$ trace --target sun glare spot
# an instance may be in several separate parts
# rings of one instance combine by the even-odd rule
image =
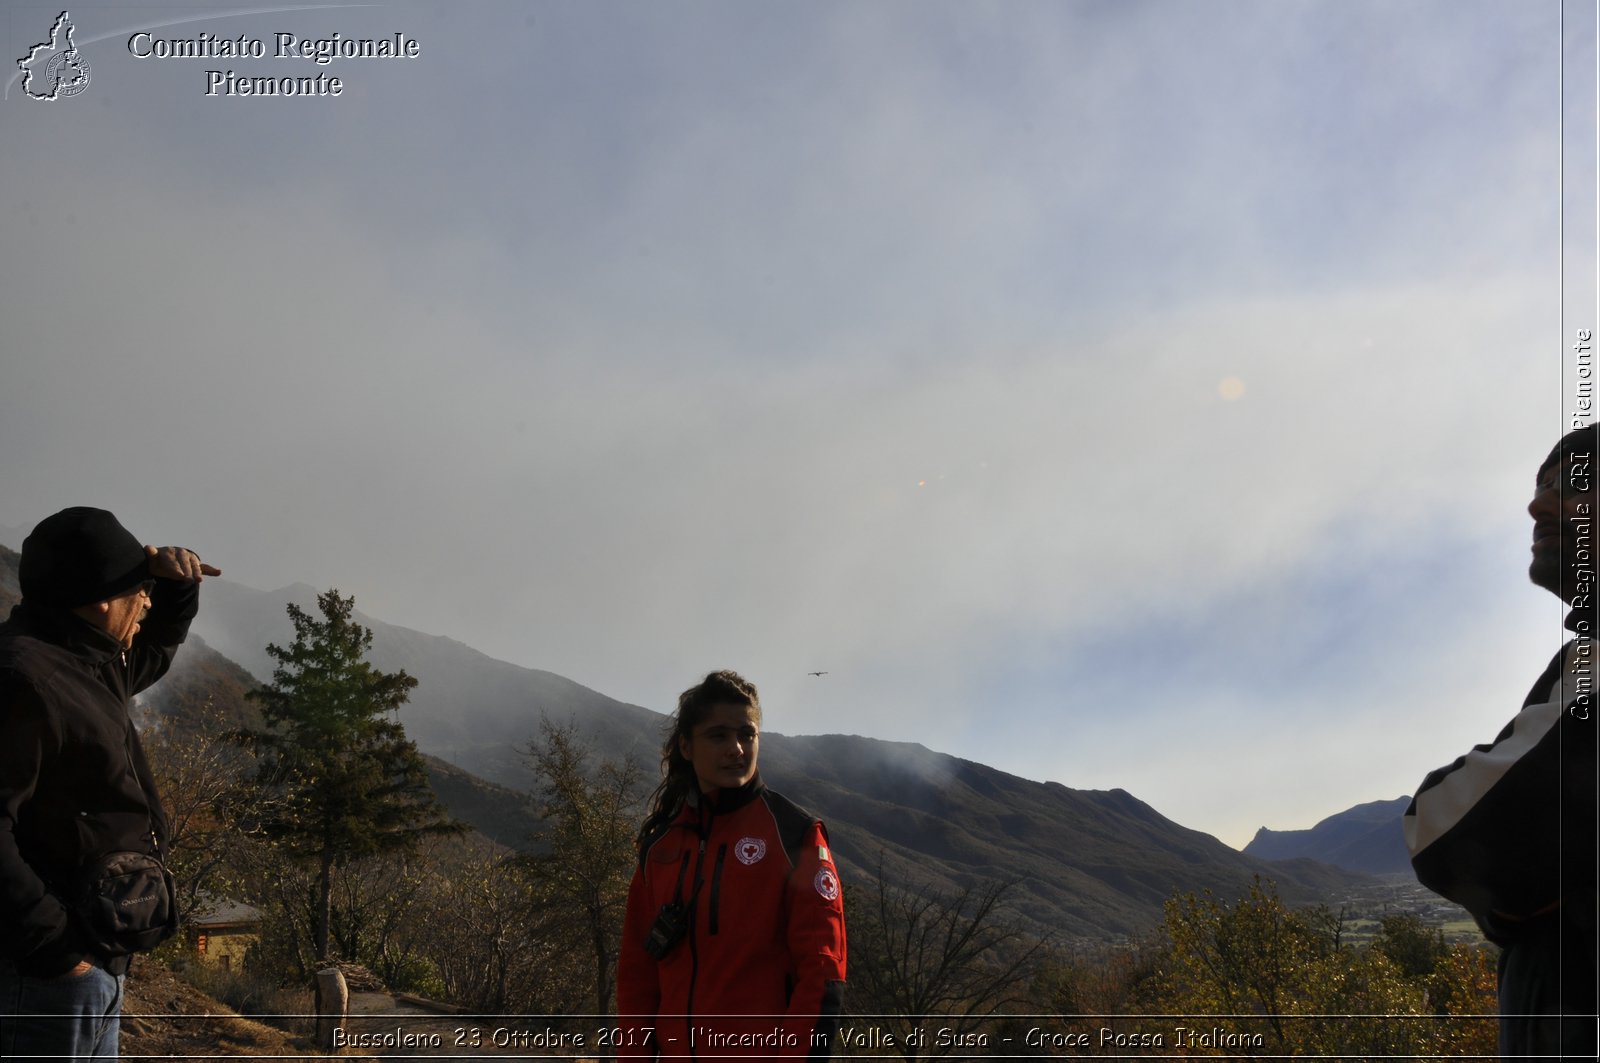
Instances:
[[[1245,389],[1244,381],[1236,377],[1226,377],[1218,384],[1218,394],[1225,401],[1236,401],[1244,395]]]

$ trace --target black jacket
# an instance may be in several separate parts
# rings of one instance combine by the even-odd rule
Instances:
[[[1505,1058],[1595,1058],[1596,967],[1600,960],[1596,921],[1597,752],[1600,742],[1593,698],[1597,643],[1579,638],[1559,651],[1528,695],[1521,711],[1490,745],[1482,745],[1424,779],[1403,820],[1416,876],[1425,886],[1463,905],[1502,951],[1500,961],[1501,1054]],[[1559,1013],[1586,1018],[1556,1019]]]
[[[112,851],[162,852],[169,828],[127,707],[128,699],[164,675],[197,610],[198,586],[184,581],[157,580],[149,613],[127,652],[108,634],[69,612],[18,604],[0,630],[0,952],[25,973],[48,978],[91,956],[63,898],[73,889],[87,860]],[[126,960],[96,957],[109,970],[126,969]]]

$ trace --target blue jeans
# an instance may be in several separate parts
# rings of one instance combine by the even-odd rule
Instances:
[[[97,966],[78,976],[41,979],[19,973],[11,962],[0,959],[0,1059],[21,1061],[36,1058],[54,1057],[53,1063],[62,1063],[62,1057],[75,1060],[118,1059],[119,1018],[122,1005],[124,976],[112,975]]]

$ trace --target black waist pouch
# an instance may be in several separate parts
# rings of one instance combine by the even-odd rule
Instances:
[[[77,913],[88,944],[105,956],[114,957],[150,950],[176,932],[178,923],[174,880],[159,859],[149,854],[130,851],[116,851],[104,855],[84,866],[77,901]]]

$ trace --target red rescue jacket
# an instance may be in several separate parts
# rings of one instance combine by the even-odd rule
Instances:
[[[638,865],[631,884],[618,966],[618,1014],[624,1030],[622,1057],[670,1059],[827,1058],[837,1029],[846,969],[846,943],[841,887],[823,824],[797,805],[762,784],[758,776],[744,787],[708,795],[692,792],[672,821],[640,840]],[[657,960],[645,947],[664,906],[682,905],[682,938]]]

